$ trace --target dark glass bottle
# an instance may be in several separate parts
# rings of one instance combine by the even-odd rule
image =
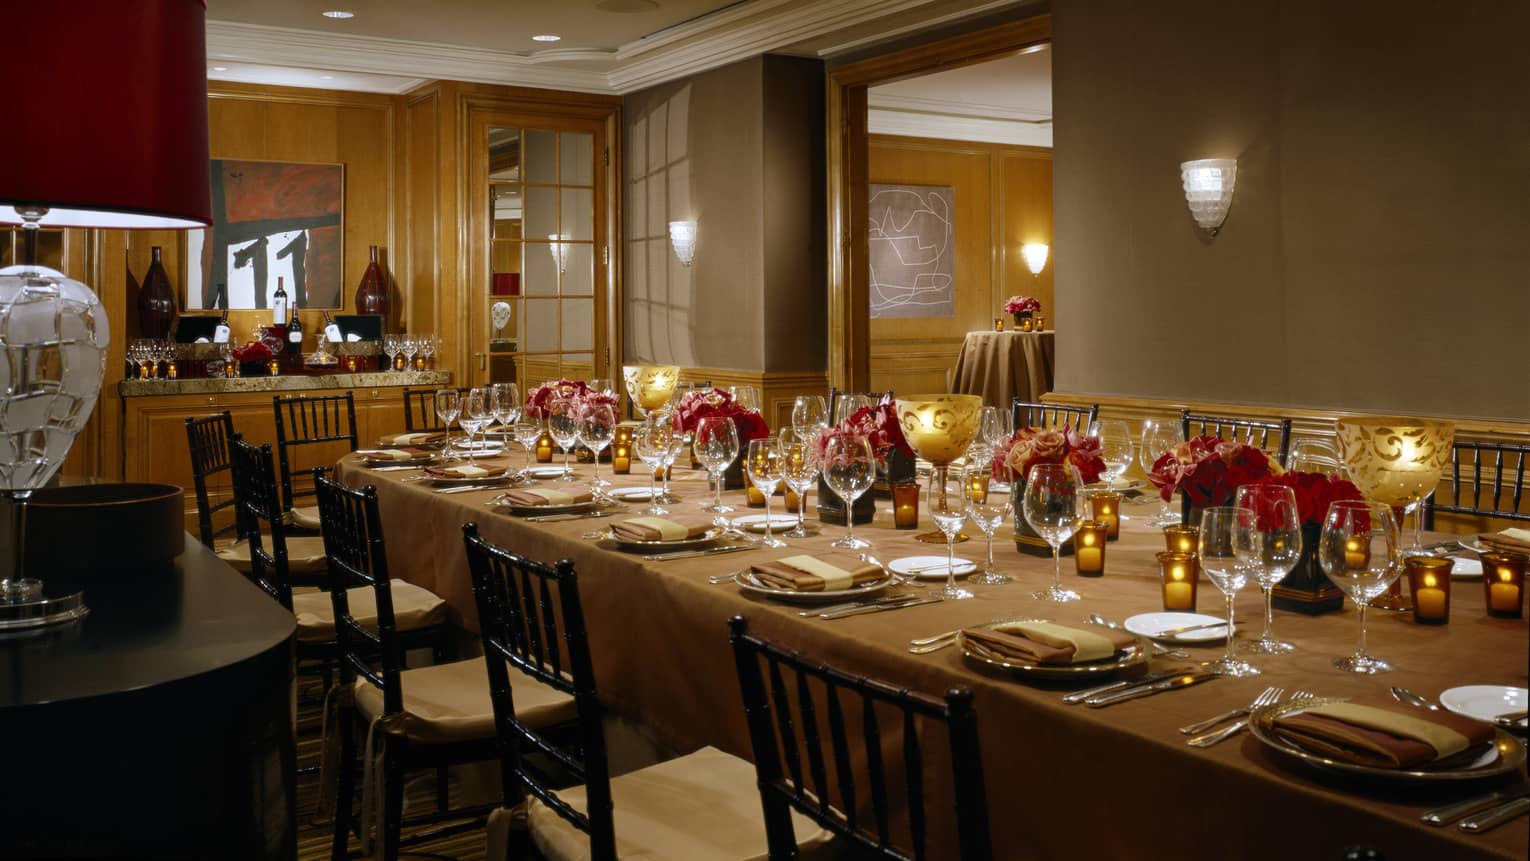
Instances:
[[[150,266],[144,278],[138,297],[140,328],[143,337],[153,339],[164,339],[169,336],[177,311],[175,294],[162,263],[160,247],[156,246],[151,249],[152,258]]]
[[[279,275],[277,288],[272,297],[272,325],[276,327],[283,327],[287,324],[289,311],[288,296],[284,286],[284,278]]]
[[[286,353],[294,355],[301,355],[303,343],[303,329],[300,321],[297,307],[294,302],[291,308],[290,321],[286,329]]]
[[[389,309],[389,304],[386,280],[378,260],[378,247],[374,245],[370,247],[370,261],[355,292],[355,310],[356,314],[377,315],[387,318]]]

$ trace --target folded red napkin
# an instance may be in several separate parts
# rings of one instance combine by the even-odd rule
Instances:
[[[1488,724],[1443,710],[1429,710],[1376,697],[1358,697],[1346,702],[1327,704],[1276,718],[1272,723],[1272,731],[1307,750],[1337,759],[1374,767],[1404,769],[1434,763],[1447,763],[1475,758],[1494,737],[1493,729]]]
[[[431,452],[417,448],[399,448],[387,449],[365,452],[362,456],[365,462],[372,464],[383,464],[402,461],[409,461],[431,456]]]
[[[886,575],[880,566],[863,562],[858,557],[845,553],[826,553],[816,556],[802,555],[753,564],[750,569],[764,583],[775,588],[809,592],[845,590],[859,584],[874,581]]]
[[[1110,658],[1118,651],[1138,641],[1130,632],[1093,625],[1065,626],[1047,622],[1008,622],[993,626],[964,629],[963,635],[1001,656],[1038,664],[1059,664],[1080,663]]]
[[[425,474],[439,478],[495,478],[504,475],[507,469],[506,465],[483,462],[477,465],[467,464],[451,466],[431,466],[424,469]]]
[[[1501,552],[1505,551],[1509,552],[1530,553],[1530,529],[1518,528],[1508,528],[1498,532],[1480,534],[1479,539],[1484,545]]]
[[[650,516],[624,520],[613,524],[612,531],[617,540],[634,541],[682,540],[701,536],[713,527],[712,519],[702,516],[683,516],[661,517]]]
[[[587,491],[562,490],[551,488],[526,488],[510,490],[502,496],[514,506],[529,507],[548,505],[569,505],[590,502],[594,497]]]

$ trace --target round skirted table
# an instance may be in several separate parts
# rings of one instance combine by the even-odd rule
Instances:
[[[986,405],[1008,408],[1013,397],[1025,401],[1037,401],[1054,387],[1055,341],[1053,331],[1031,332],[1006,331],[1002,332],[976,331],[966,334],[952,378],[952,393],[980,395]]]
[[[122,547],[122,561],[110,571],[96,570],[82,583],[89,615],[74,623],[0,638],[0,836],[0,858],[292,859],[295,855],[295,739],[292,718],[294,616],[188,535],[184,553],[170,562],[135,563],[132,547]]]

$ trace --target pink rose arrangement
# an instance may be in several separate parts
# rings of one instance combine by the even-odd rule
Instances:
[[[1147,476],[1160,490],[1162,499],[1167,503],[1175,491],[1183,491],[1194,507],[1201,508],[1231,504],[1239,486],[1281,474],[1284,470],[1260,448],[1243,443],[1224,440],[1214,436],[1201,436],[1175,446],[1155,461]]]
[[[746,447],[749,441],[770,436],[768,425],[758,411],[744,409],[737,404],[729,393],[719,389],[693,391],[684,395],[674,409],[672,423],[676,429],[693,434],[702,419],[710,417],[726,417],[732,419],[738,434],[741,447]]]
[[[525,407],[525,415],[529,418],[544,419],[547,415],[547,408],[552,400],[574,398],[581,401],[592,393],[584,381],[561,379],[555,382],[546,382],[531,391],[526,398]]]
[[[1039,464],[1066,463],[1075,467],[1086,484],[1098,481],[1106,468],[1100,453],[1099,439],[1085,435],[1068,426],[1039,429],[1021,427],[1009,441],[999,443],[995,448],[992,470],[995,479],[1008,481],[1012,475],[1027,479],[1031,468]]]
[[[895,449],[911,457],[914,453],[905,436],[897,417],[895,404],[892,400],[884,397],[881,402],[873,406],[861,408],[835,426],[820,434],[818,441],[818,452],[820,463],[826,463],[826,451],[830,440],[836,438],[866,439],[878,466],[885,467],[888,454]]]
[[[1042,305],[1036,297],[1017,295],[1010,297],[1004,305],[1004,312],[1010,314],[1033,313],[1040,311]]]

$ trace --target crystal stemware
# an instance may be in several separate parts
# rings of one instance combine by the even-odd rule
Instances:
[[[615,412],[611,404],[598,403],[585,405],[581,419],[579,431],[579,440],[594,453],[593,477],[591,485],[592,490],[598,492],[600,488],[610,486],[611,482],[601,479],[599,473],[600,454],[611,442],[614,437],[616,422]]]
[[[945,599],[958,600],[975,597],[971,591],[957,585],[955,578],[954,546],[962,525],[968,519],[965,498],[966,470],[959,468],[951,468],[943,476],[932,472],[928,493],[928,512],[946,539],[947,558],[946,583],[938,593]]]
[[[800,395],[795,398],[791,417],[793,429],[799,433],[817,428],[826,428],[829,423],[828,411],[823,396],[817,395]]]
[[[1177,422],[1150,419],[1144,422],[1138,450],[1139,463],[1145,473],[1150,473],[1156,461],[1171,449],[1184,441],[1182,426]],[[1180,515],[1171,509],[1168,502],[1159,494],[1160,507],[1158,514],[1148,521],[1148,525],[1159,528],[1180,523]]]
[[[1116,482],[1125,472],[1132,462],[1133,452],[1132,437],[1125,422],[1118,420],[1095,421],[1089,433],[1099,441],[1101,458],[1106,465],[1106,488],[1113,488]]]
[[[973,480],[984,476],[982,471],[975,477],[970,473],[967,481],[963,483],[967,518],[984,534],[986,541],[986,560],[981,572],[970,577],[968,581],[985,585],[1001,585],[1012,581],[1009,576],[997,573],[994,568],[993,547],[993,538],[999,526],[1008,520],[1013,511],[1013,494],[1015,489],[1007,468],[1002,468],[1007,483],[1002,486],[996,481]]]
[[[500,427],[503,436],[507,442],[510,434],[510,428],[519,421],[522,409],[518,385],[510,381],[491,384],[496,393],[494,420]]]
[[[458,419],[461,409],[461,394],[455,389],[450,388],[437,390],[434,396],[434,403],[436,414],[447,432],[448,438],[445,453],[449,455],[453,449],[450,443],[451,424]]]
[[[389,370],[394,369],[398,352],[398,335],[390,333],[385,333],[382,338],[382,348],[383,354],[389,357]]]
[[[438,338],[434,335],[420,337],[417,342],[418,350],[422,360],[422,368],[429,365],[429,361],[436,351],[438,346]]]
[[[487,426],[493,418],[493,391],[485,388],[474,388],[467,391],[462,397],[458,422],[467,434],[467,451],[470,464],[476,465],[476,446],[475,438],[478,432]]]
[[[1298,564],[1302,553],[1301,522],[1293,489],[1282,485],[1268,484],[1247,484],[1238,488],[1236,500],[1238,507],[1251,511],[1254,517],[1237,519],[1234,536],[1234,551],[1252,573],[1264,593],[1264,628],[1259,639],[1243,644],[1244,651],[1266,654],[1281,654],[1295,650],[1293,644],[1275,639],[1272,634],[1273,590]]]
[[[525,415],[513,425],[513,433],[516,440],[524,448],[526,457],[526,465],[522,471],[523,475],[528,474],[532,467],[534,450],[545,430],[542,420],[537,417],[529,415]]]
[[[712,504],[703,508],[707,513],[724,514],[734,511],[733,507],[722,502],[721,495],[725,471],[739,456],[740,446],[736,427],[731,418],[723,416],[711,416],[700,419],[695,434],[694,450],[697,458],[707,470],[710,483],[715,491]]]
[[[1414,525],[1411,543],[1401,551],[1405,555],[1432,555],[1423,545],[1421,532],[1422,502],[1436,490],[1452,452],[1455,428],[1452,422],[1393,416],[1351,416],[1336,421],[1336,439],[1340,456],[1351,480],[1367,499],[1383,503],[1399,511],[1399,524],[1406,512],[1414,512]]]
[[[1054,577],[1051,587],[1032,594],[1034,599],[1061,603],[1079,600],[1081,596],[1075,591],[1063,588],[1061,584],[1060,547],[1074,533],[1081,518],[1084,500],[1083,483],[1076,469],[1066,464],[1038,464],[1032,467],[1025,485],[1022,508],[1027,523],[1053,548],[1054,564]]]
[[[870,396],[846,393],[840,393],[834,401],[832,419],[834,424],[842,423],[861,409],[874,406],[875,402]]]
[[[1393,669],[1390,664],[1367,653],[1367,610],[1371,602],[1383,593],[1400,574],[1401,567],[1398,561],[1398,528],[1387,505],[1370,501],[1342,500],[1331,503],[1325,517],[1319,541],[1318,558],[1326,576],[1337,586],[1350,595],[1359,610],[1360,636],[1358,648],[1353,655],[1335,660],[1334,666],[1345,671],[1363,674],[1385,673]]]
[[[580,424],[579,419],[579,402],[573,398],[554,398],[547,404],[547,422],[549,434],[562,451],[564,456],[562,481],[571,483],[575,480],[570,461],[570,454],[579,437]]]
[[[963,456],[980,430],[980,418],[983,405],[981,397],[971,395],[947,394],[929,394],[898,398],[896,409],[902,432],[917,454],[932,465],[934,474],[943,482],[949,465]],[[930,543],[945,542],[945,536],[938,531],[917,535],[916,539]]]
[[[758,411],[760,407],[760,400],[758,390],[754,385],[731,385],[728,390],[735,404],[741,409],[751,411]]]
[[[677,435],[667,421],[656,421],[650,418],[636,433],[634,439],[634,450],[647,469],[650,479],[650,490],[649,505],[641,513],[652,516],[659,516],[670,513],[660,505],[662,498],[658,491],[656,474],[663,469],[674,439]]]
[[[842,549],[863,549],[871,546],[870,542],[857,538],[853,534],[853,507],[855,500],[871,488],[875,477],[875,463],[869,442],[859,435],[834,433],[829,437],[824,447],[820,466],[826,484],[843,501],[846,514],[846,534],[830,545]]]
[[[1250,570],[1236,551],[1236,536],[1240,527],[1245,529],[1252,525],[1254,514],[1249,509],[1229,506],[1206,508],[1202,514],[1199,542],[1200,567],[1223,593],[1226,599],[1227,633],[1224,655],[1210,667],[1218,674],[1239,677],[1258,675],[1262,671],[1235,656],[1234,600],[1236,595],[1249,581]]]
[[[760,542],[762,546],[777,548],[787,546],[786,542],[774,536],[771,529],[771,498],[782,482],[782,459],[777,440],[770,438],[750,440],[745,454],[744,467],[747,478],[764,495],[766,512],[765,533]]]
[[[781,432],[782,473],[784,482],[798,497],[798,517],[795,526],[783,535],[787,537],[804,538],[810,535],[805,526],[805,513],[807,506],[807,492],[816,484],[819,469],[817,445],[818,430],[812,427],[803,434],[794,430]]]

